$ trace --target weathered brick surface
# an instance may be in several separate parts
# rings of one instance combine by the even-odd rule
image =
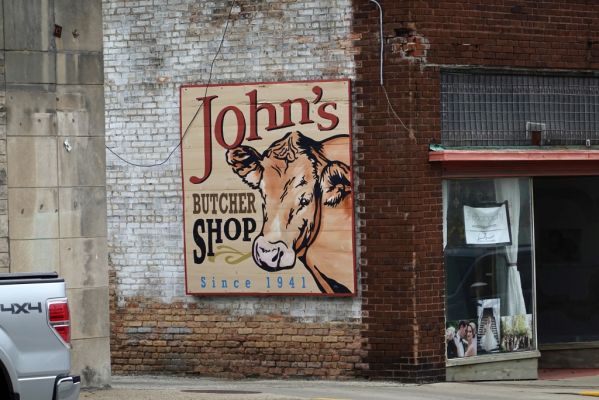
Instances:
[[[167,304],[149,301],[145,298],[130,298],[125,307],[117,306],[113,307],[112,330],[113,337],[112,354],[113,372],[119,374],[195,374],[228,378],[257,377],[313,377],[333,379],[342,379],[352,377],[363,367],[360,331],[358,321],[348,322],[308,322],[295,318],[278,314],[242,315],[208,305],[177,302]]]
[[[390,101],[401,120],[395,118],[379,85],[378,14],[372,3],[356,2],[354,31],[361,37],[355,43],[361,50],[357,57],[357,94],[356,137],[359,141],[361,189],[359,197],[362,243],[363,320],[365,328],[362,332],[367,353],[364,362],[370,366],[364,372],[367,377],[413,381],[442,379],[444,375],[443,327],[444,323],[444,274],[442,260],[442,217],[440,171],[428,163],[428,143],[439,132],[439,92],[438,71],[420,68],[429,45],[427,38],[411,32],[401,40],[386,40],[385,83]],[[410,5],[390,3],[384,5],[386,20],[385,28],[386,36],[396,31],[389,26],[399,26],[399,21],[409,21]]]
[[[158,1],[105,1],[103,5],[105,44],[105,83],[107,146],[128,160],[144,165],[162,162],[179,142],[179,106],[178,89],[181,84],[208,83],[210,66],[218,48],[232,2],[223,0],[198,2],[190,0]],[[221,53],[215,61],[211,83],[340,78],[353,78],[353,60],[351,56],[350,26],[351,6],[348,0],[320,1],[261,1],[238,0],[233,10]],[[141,294],[166,300],[183,296],[182,206],[180,172],[180,152],[176,150],[170,160],[160,167],[144,168],[127,165],[110,153],[107,160],[108,212],[111,260],[117,273],[118,288],[117,295],[123,298]]]
[[[197,373],[224,376],[351,376],[359,359],[360,299],[270,298],[197,298],[184,296],[183,242],[180,153],[177,149],[170,160],[160,167],[144,168],[127,165],[108,152],[107,161],[108,221],[112,300],[112,346],[114,373]],[[128,160],[148,165],[164,160],[179,142],[179,85],[208,82],[210,66],[218,48],[232,2],[227,0],[114,1],[103,0],[105,57],[106,145]],[[233,8],[222,52],[216,60],[210,83],[354,78],[351,26],[351,4],[350,0],[281,1],[238,0]]]

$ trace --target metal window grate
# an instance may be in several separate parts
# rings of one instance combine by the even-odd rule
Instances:
[[[578,145],[587,146],[599,144],[599,78],[591,77],[511,75],[452,72],[443,72],[441,79],[442,144],[449,147],[472,146],[520,146],[543,145]]]

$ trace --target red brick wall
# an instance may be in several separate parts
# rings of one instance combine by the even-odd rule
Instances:
[[[432,43],[427,62],[443,64],[467,64],[508,67],[576,69],[593,69],[599,67],[599,29],[597,25],[599,18],[599,3],[592,1],[573,1],[467,1],[463,2],[443,1],[414,2],[419,7],[413,6],[410,18],[417,28]]]
[[[359,324],[336,322],[332,323],[302,322],[295,318],[269,315],[242,316],[220,309],[185,303],[153,303],[143,298],[130,300],[124,305],[118,306],[113,303],[111,323],[112,339],[112,371],[116,374],[186,374],[227,378],[262,377],[302,377],[334,379],[346,379],[354,376],[364,367],[361,363],[361,342]]]
[[[593,69],[599,67],[599,3],[587,1],[381,1],[384,10],[385,84],[392,105],[401,121],[393,115],[379,84],[379,37],[378,10],[372,1],[358,0],[354,4],[354,30],[357,37],[357,77],[355,88],[357,98],[356,131],[360,177],[359,197],[362,250],[361,254],[365,351],[366,375],[375,378],[396,378],[404,380],[435,380],[444,378],[444,275],[442,255],[441,167],[428,162],[428,145],[440,140],[440,72],[443,67],[468,66],[503,68]]]
[[[418,64],[401,58],[398,52],[409,53],[407,57],[418,56],[420,51],[407,42],[386,43],[385,82],[390,100],[401,121],[394,116],[379,85],[379,57],[378,12],[372,3],[356,1],[354,30],[362,37],[356,44],[361,47],[357,59],[357,130],[361,185],[359,189],[361,211],[363,307],[364,336],[367,354],[364,361],[370,368],[364,372],[370,378],[401,379],[406,381],[439,380],[444,376],[443,307],[444,273],[442,265],[442,215],[440,173],[438,168],[428,163],[428,145],[439,130],[439,90],[437,69],[421,71]],[[405,4],[390,2],[384,5],[386,21],[408,21],[409,11]]]

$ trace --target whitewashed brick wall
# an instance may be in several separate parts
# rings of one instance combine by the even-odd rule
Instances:
[[[128,160],[140,164],[151,164],[165,160],[179,141],[179,118],[178,87],[183,84],[208,82],[210,65],[218,48],[232,2],[228,0],[207,1],[199,0],[103,0],[106,124],[106,145]],[[351,0],[238,0],[234,6],[222,50],[215,63],[211,83],[354,78],[351,32]],[[167,302],[184,299],[184,281],[180,153],[177,149],[169,161],[158,167],[144,168],[127,165],[107,151],[108,224],[110,265],[116,274],[115,292],[119,303],[137,295]],[[211,302],[215,307],[235,310],[241,314],[274,313],[317,318],[356,317],[360,315],[358,300],[304,299],[198,299],[186,296],[185,301]]]

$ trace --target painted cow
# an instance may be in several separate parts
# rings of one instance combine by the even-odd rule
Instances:
[[[323,293],[351,293],[354,289],[353,251],[352,242],[352,201],[349,168],[349,137],[345,135],[337,136],[318,142],[297,132],[292,132],[274,143],[261,154],[250,146],[240,146],[227,151],[227,161],[237,175],[252,188],[260,190],[263,200],[263,226],[260,234],[253,242],[253,257],[256,264],[263,269],[271,272],[292,268],[298,259],[304,264]]]

